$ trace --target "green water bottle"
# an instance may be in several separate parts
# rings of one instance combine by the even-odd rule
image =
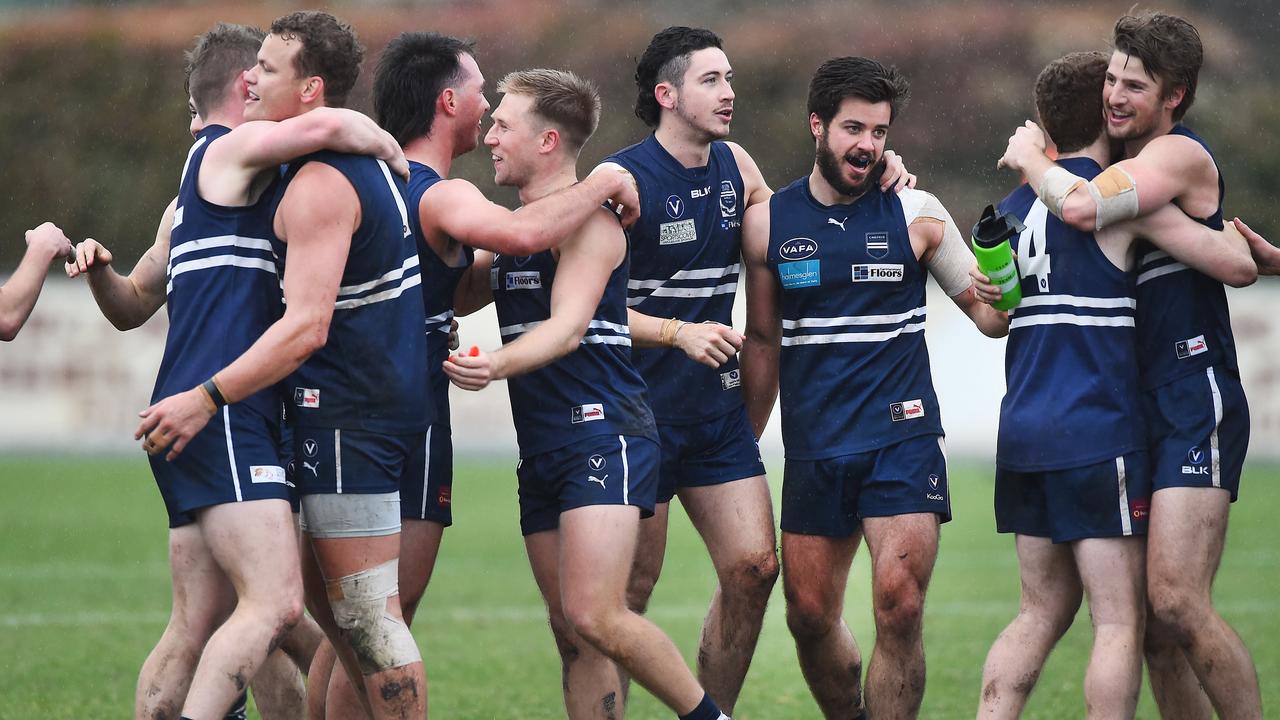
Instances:
[[[1006,213],[997,215],[993,206],[988,205],[972,231],[971,240],[979,268],[1002,293],[1002,299],[992,305],[996,310],[1009,310],[1017,306],[1021,300],[1020,278],[1009,240],[1023,231],[1024,225],[1013,215]]]

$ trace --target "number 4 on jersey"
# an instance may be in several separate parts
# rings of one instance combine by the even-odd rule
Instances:
[[[1018,264],[1021,276],[1025,278],[1033,276],[1037,278],[1037,292],[1045,293],[1049,291],[1049,276],[1051,272],[1051,259],[1047,249],[1047,231],[1046,226],[1048,214],[1047,207],[1038,199],[1031,208],[1024,222],[1026,226],[1017,241]]]

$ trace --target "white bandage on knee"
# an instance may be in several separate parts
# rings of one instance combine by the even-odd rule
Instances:
[[[1114,165],[1101,172],[1086,186],[1096,205],[1096,230],[1100,230],[1112,224],[1137,217],[1140,212],[1135,179],[1121,167]]]
[[[1073,174],[1060,166],[1055,165],[1046,172],[1037,191],[1037,195],[1053,215],[1062,220],[1062,206],[1068,196],[1078,187],[1083,184],[1087,184],[1083,178]]]
[[[375,567],[334,580],[326,581],[326,590],[336,624],[354,651],[363,674],[368,675],[392,668],[419,662],[421,657],[417,646],[404,621],[387,613],[386,600],[398,594],[398,560],[392,560]]]
[[[902,201],[908,225],[918,221],[939,223],[943,225],[943,238],[927,264],[928,270],[949,298],[967,290],[972,282],[968,274],[975,261],[961,232],[947,210],[933,194],[915,190],[921,197],[915,202]]]

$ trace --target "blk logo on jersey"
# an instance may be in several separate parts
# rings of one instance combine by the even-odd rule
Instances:
[[[869,256],[874,259],[881,259],[887,256],[889,249],[888,236],[888,232],[875,232],[865,234],[866,251]]]
[[[780,281],[784,289],[792,289],[816,286],[821,284],[820,269],[820,259],[783,263],[778,265],[778,273]]]
[[[542,288],[541,274],[540,271],[521,271],[519,272],[508,272],[505,276],[505,289],[509,291],[538,289]]]
[[[904,266],[900,264],[864,264],[852,266],[852,282],[898,282],[904,279]]]
[[[1193,446],[1188,451],[1186,458],[1188,464],[1181,467],[1181,473],[1184,475],[1208,475],[1212,469],[1204,465],[1206,458],[1204,451],[1198,446]]]
[[[1177,342],[1175,348],[1176,355],[1178,359],[1184,359],[1207,352],[1208,351],[1207,344],[1203,335]]]
[[[730,218],[736,216],[738,197],[735,189],[731,181],[724,179],[721,183],[721,187],[719,199],[719,205],[722,218]]]
[[[298,407],[309,408],[320,408],[320,389],[303,388],[297,387],[294,394],[295,403]]]
[[[698,239],[694,219],[687,219],[674,222],[663,223],[659,225],[660,236],[659,244],[663,246],[690,242]]]
[[[671,195],[666,199],[665,207],[667,214],[673,219],[679,219],[683,215],[684,207],[684,201],[677,195]]]
[[[736,369],[720,374],[722,389],[727,390],[734,388],[740,387],[741,384],[740,369]]]
[[[907,401],[890,403],[891,420],[894,422],[923,418],[925,415],[925,410],[921,399],[917,399]]]
[[[782,259],[789,260],[803,260],[811,257],[817,252],[818,246],[816,242],[810,238],[800,237],[796,237],[784,242],[779,248],[779,255]]]
[[[577,424],[594,421],[603,420],[605,416],[602,404],[596,403],[576,406],[571,409],[571,424]]]

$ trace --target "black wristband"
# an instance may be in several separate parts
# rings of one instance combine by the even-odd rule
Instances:
[[[213,378],[213,377],[205,381],[201,386],[208,394],[218,409],[228,404]]]

